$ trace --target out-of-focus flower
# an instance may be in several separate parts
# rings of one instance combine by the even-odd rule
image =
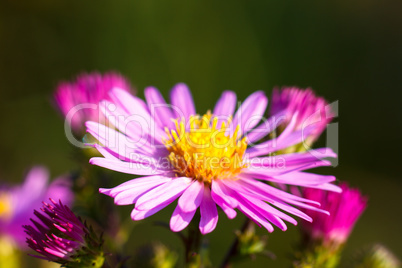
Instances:
[[[303,142],[305,146],[291,147],[287,149],[288,153],[290,148],[294,151],[305,151],[306,147],[310,147],[314,141],[316,141],[321,134],[325,129],[328,123],[333,119],[334,115],[325,99],[321,97],[316,96],[313,90],[309,89],[289,88],[285,88],[283,89],[274,89],[272,96],[270,110],[271,115],[279,114],[283,115],[283,120],[278,121],[279,125],[279,131],[284,130],[291,122],[292,118],[296,117],[294,127],[297,130],[305,129],[309,126],[314,126],[314,130],[309,133],[302,133],[305,137]]]
[[[141,220],[156,213],[178,198],[178,204],[170,220],[171,231],[180,231],[186,228],[199,208],[201,216],[199,229],[203,235],[215,229],[218,219],[217,204],[230,219],[235,218],[237,209],[272,233],[274,224],[283,230],[287,229],[284,220],[297,225],[296,220],[281,211],[285,211],[309,221],[311,217],[293,206],[326,213],[312,205],[317,202],[282,191],[264,182],[271,182],[317,188],[325,190],[340,191],[338,187],[331,183],[336,177],[313,174],[301,171],[320,166],[329,166],[329,162],[318,158],[307,152],[273,156],[266,155],[302,142],[301,130],[295,130],[296,115],[279,137],[250,146],[273,131],[273,126],[276,119],[271,117],[255,129],[258,123],[262,120],[269,100],[262,91],[251,94],[236,111],[236,93],[225,90],[212,112],[201,116],[197,115],[190,91],[185,84],[177,84],[171,92],[171,105],[167,104],[159,91],[151,86],[144,91],[147,103],[123,90],[113,88],[110,92],[112,102],[104,101],[100,105],[103,112],[108,119],[120,132],[95,122],[86,122],[87,129],[102,145],[92,144],[104,156],[92,158],[89,163],[120,172],[143,176],[124,183],[112,189],[100,189],[100,192],[113,197],[117,205],[128,205],[136,203],[131,215],[133,220]],[[330,148],[320,148],[320,158],[337,157]],[[315,125],[302,130],[306,133],[315,132]]]
[[[356,222],[366,207],[367,199],[362,195],[358,189],[349,188],[346,183],[339,184],[343,193],[327,192],[315,189],[303,189],[302,193],[303,197],[321,203],[321,208],[330,212],[330,215],[320,215],[319,213],[313,212],[310,214],[314,222],[303,222],[301,228],[303,235],[302,247],[301,251],[296,253],[296,260],[293,267],[298,268],[323,267],[330,268],[337,267],[339,263],[342,249],[352,230]]]
[[[36,166],[29,171],[23,184],[15,187],[8,187],[4,185],[0,187],[0,238],[5,239],[16,246],[23,249],[26,248],[25,238],[26,236],[22,227],[22,225],[28,224],[30,218],[33,214],[34,209],[38,209],[42,201],[52,198],[63,199],[66,203],[70,203],[72,201],[73,195],[70,189],[70,182],[65,178],[60,177],[48,185],[49,173],[44,167]]]
[[[358,253],[347,267],[360,268],[401,268],[401,263],[399,259],[387,248],[383,245],[379,244],[375,244],[368,247],[364,249]]]
[[[154,245],[154,250],[155,254],[154,257],[151,262],[154,268],[171,268],[176,267],[177,263],[178,257],[177,253],[176,253],[165,246],[165,245],[159,243]]]
[[[89,120],[99,122],[104,122],[104,118],[98,108],[98,103],[104,99],[109,99],[108,94],[109,90],[113,88],[119,88],[126,91],[132,91],[129,81],[119,74],[111,72],[102,75],[96,72],[87,74],[85,73],[79,75],[74,82],[62,82],[58,85],[54,96],[57,106],[66,118],[75,132],[80,133],[84,128],[84,123]]]
[[[95,233],[92,228],[88,228],[69,208],[60,201],[57,203],[51,199],[51,203],[43,203],[42,214],[36,210],[34,213],[37,219],[31,219],[33,225],[25,225],[24,228],[28,236],[26,241],[30,248],[31,248],[42,256],[32,255],[32,256],[62,264],[65,267],[102,267],[104,262],[104,257],[102,249],[103,239]]]
[[[21,263],[21,253],[17,246],[15,244],[14,240],[8,237],[4,236],[0,236],[0,267],[4,268],[13,267],[19,267],[21,266],[20,261]]]
[[[346,242],[355,224],[365,209],[367,204],[367,198],[362,195],[359,190],[348,187],[347,183],[343,183],[339,186],[342,188],[342,193],[326,192],[314,189],[304,189],[303,194],[305,198],[319,202],[321,204],[321,208],[326,210],[331,213],[329,216],[313,212],[309,215],[313,218],[313,222],[303,222],[302,227],[305,234],[311,239],[321,241],[326,245],[341,245]]]
[[[170,268],[177,267],[179,257],[177,253],[169,248],[165,245],[159,242],[153,242],[153,243],[145,245],[137,249],[136,253],[132,258],[132,267],[161,268]]]

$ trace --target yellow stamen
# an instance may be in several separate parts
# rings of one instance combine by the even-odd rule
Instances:
[[[10,197],[7,193],[4,193],[0,192],[0,219],[7,219],[11,216],[12,212],[11,202]]]
[[[210,183],[215,179],[234,178],[241,170],[245,166],[242,162],[243,156],[247,147],[246,139],[238,140],[239,125],[232,135],[226,135],[227,129],[225,122],[218,129],[218,118],[213,116],[209,112],[201,117],[198,115],[190,117],[189,122],[190,128],[186,130],[184,121],[175,121],[176,129],[171,130],[165,129],[168,139],[164,141],[166,148],[170,151],[169,160],[173,166],[177,176],[186,176],[206,183]]]

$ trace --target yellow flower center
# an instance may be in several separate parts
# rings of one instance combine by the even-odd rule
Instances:
[[[238,140],[239,125],[232,135],[227,134],[228,128],[224,121],[219,129],[218,126],[218,118],[213,116],[209,112],[201,117],[198,115],[189,117],[189,128],[186,129],[184,121],[175,120],[176,128],[172,130],[166,129],[168,139],[164,141],[166,147],[170,153],[168,159],[173,166],[177,176],[184,176],[207,183],[211,183],[211,181],[215,179],[234,178],[241,170],[245,166],[242,162],[243,156],[247,147],[246,139]]]
[[[12,214],[12,210],[10,197],[7,193],[1,192],[0,193],[0,219],[9,219]]]

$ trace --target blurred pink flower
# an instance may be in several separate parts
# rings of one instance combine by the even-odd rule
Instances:
[[[313,174],[301,171],[316,167],[331,165],[324,158],[337,156],[328,148],[317,149],[320,153],[318,158],[308,152],[271,156],[266,156],[276,151],[302,142],[301,130],[295,130],[296,116],[278,138],[262,142],[253,147],[251,143],[265,137],[274,130],[275,117],[262,120],[269,100],[261,90],[251,94],[235,112],[237,103],[236,94],[231,91],[225,91],[217,102],[213,111],[201,116],[197,115],[191,92],[185,84],[177,84],[171,91],[171,105],[167,104],[161,94],[156,88],[150,87],[145,90],[146,102],[120,89],[115,88],[110,91],[112,102],[105,100],[99,105],[107,118],[119,131],[107,127],[96,122],[86,122],[87,129],[102,145],[92,144],[104,156],[91,158],[90,163],[120,172],[142,176],[110,189],[100,189],[100,192],[113,197],[117,205],[136,205],[131,214],[132,220],[141,220],[154,214],[178,199],[178,202],[170,221],[171,230],[180,231],[187,227],[199,207],[201,216],[199,226],[201,233],[205,234],[214,230],[218,222],[218,205],[231,220],[235,217],[237,209],[272,233],[274,225],[283,230],[288,229],[284,221],[297,225],[297,221],[281,211],[312,221],[309,216],[293,206],[304,208],[327,213],[311,205],[319,203],[280,190],[266,183],[271,182],[317,188],[325,190],[340,191],[338,187],[331,183],[336,177]],[[261,120],[268,123],[261,127],[255,128]],[[313,126],[302,131],[309,133],[315,130]]]
[[[295,129],[298,130],[305,128],[311,125],[314,125],[314,130],[306,138],[305,143],[309,146],[315,141],[316,141],[334,116],[328,104],[324,98],[316,96],[313,90],[309,89],[301,89],[293,87],[293,88],[274,89],[271,101],[270,114],[274,115],[285,111],[285,120],[280,123],[283,130],[290,122],[294,115],[297,117],[295,125]]]
[[[320,203],[322,209],[327,210],[330,214],[329,216],[314,212],[310,214],[313,219],[313,222],[303,222],[302,228],[307,237],[314,240],[322,240],[325,244],[329,243],[339,245],[345,243],[355,224],[367,206],[367,198],[363,196],[358,189],[349,188],[349,187],[345,182],[340,185],[343,193],[327,192],[315,189],[303,189],[303,197]]]
[[[61,199],[68,204],[72,201],[73,195],[70,189],[70,182],[65,178],[58,178],[48,185],[49,173],[44,167],[36,166],[29,171],[22,185],[11,187],[11,188],[4,185],[0,186],[0,236],[4,236],[8,238],[22,249],[26,247],[25,239],[26,235],[23,230],[22,225],[28,224],[31,216],[32,218],[34,209],[39,209],[43,201],[49,198]]]
[[[112,72],[106,73],[102,75],[95,72],[87,74],[85,73],[79,75],[74,82],[62,82],[58,85],[54,96],[57,106],[66,118],[66,120],[70,120],[72,129],[77,132],[83,130],[85,121],[89,120],[99,122],[103,122],[104,118],[98,108],[98,103],[104,99],[110,100],[107,93],[113,88],[119,88],[126,91],[132,91],[130,84],[127,79],[119,74]]]

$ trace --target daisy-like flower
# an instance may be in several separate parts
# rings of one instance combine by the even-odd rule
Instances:
[[[270,108],[270,114],[273,115],[285,110],[284,116],[279,124],[278,130],[283,131],[290,123],[292,119],[297,113],[295,127],[296,130],[304,129],[309,126],[314,126],[314,130],[308,135],[304,134],[305,136],[303,142],[305,146],[291,147],[294,151],[305,151],[306,147],[310,147],[314,141],[316,141],[334,117],[334,113],[330,108],[330,106],[324,98],[316,96],[313,90],[309,89],[301,89],[293,87],[293,88],[274,89],[271,100],[272,102]]]
[[[108,91],[114,87],[118,87],[126,91],[131,91],[131,86],[127,79],[119,74],[111,72],[103,74],[94,72],[88,74],[84,73],[79,75],[74,82],[61,82],[57,87],[54,97],[56,103],[58,107],[75,132],[79,133],[84,127],[84,122],[89,120],[103,123],[104,119],[98,108],[98,103],[104,99],[108,99]]]
[[[367,204],[367,198],[362,195],[358,189],[350,188],[346,183],[339,184],[343,192],[341,193],[327,192],[315,189],[303,189],[303,196],[308,199],[321,203],[321,208],[330,212],[330,215],[323,215],[319,213],[313,212],[309,215],[314,219],[312,223],[305,222],[302,224],[302,228],[308,240],[317,241],[322,241],[324,245],[333,245],[338,246],[344,244],[348,238],[355,224],[366,208]]]
[[[102,267],[104,260],[102,249],[102,239],[90,228],[85,224],[70,210],[68,206],[62,204],[62,202],[57,203],[52,199],[50,199],[51,203],[47,203],[43,202],[42,213],[35,210],[34,213],[38,220],[31,219],[33,225],[24,225],[25,231],[29,237],[26,239],[27,245],[42,256],[34,255],[31,256],[62,264],[65,267]]]
[[[136,205],[131,214],[132,220],[141,220],[154,214],[178,199],[177,205],[170,220],[170,226],[172,231],[181,231],[190,223],[198,208],[201,216],[199,226],[201,233],[205,234],[214,230],[218,221],[218,205],[230,219],[235,218],[237,209],[272,233],[274,224],[284,231],[287,227],[284,220],[297,225],[296,220],[281,211],[285,211],[309,221],[311,217],[294,206],[327,213],[315,206],[318,202],[287,193],[268,184],[267,182],[286,184],[336,191],[341,190],[331,183],[336,177],[313,174],[301,171],[315,167],[331,165],[328,161],[316,157],[307,152],[273,156],[266,155],[302,142],[302,131],[308,134],[315,131],[315,125],[296,131],[297,116],[293,117],[289,124],[276,139],[258,142],[274,130],[277,117],[283,116],[284,110],[266,120],[263,117],[269,100],[261,90],[250,95],[235,112],[237,102],[235,92],[225,91],[218,101],[212,113],[208,112],[204,115],[197,115],[191,93],[186,84],[177,84],[170,93],[171,105],[167,104],[159,91],[151,86],[145,89],[146,102],[118,88],[113,89],[109,92],[112,102],[105,100],[100,105],[104,114],[117,130],[112,129],[95,122],[86,122],[87,130],[103,145],[92,145],[104,156],[92,158],[89,163],[116,171],[141,176],[110,189],[100,189],[101,193],[111,196],[117,205]],[[337,157],[329,148],[320,148],[320,157]]]
[[[70,184],[67,179],[60,177],[48,185],[49,174],[45,168],[38,166],[31,169],[27,175],[23,184],[12,188],[5,185],[0,187],[0,238],[6,239],[6,240],[22,249],[26,248],[25,238],[26,236],[22,227],[24,225],[29,223],[29,219],[33,214],[33,210],[39,208],[42,201],[51,198],[61,198],[67,203],[71,202],[73,195],[70,189]]]

